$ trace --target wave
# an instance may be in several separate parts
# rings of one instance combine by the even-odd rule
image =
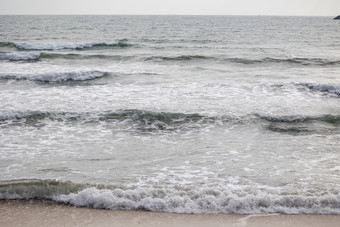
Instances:
[[[96,71],[75,71],[73,72],[62,72],[35,74],[12,74],[0,73],[0,79],[13,80],[26,80],[43,82],[48,83],[58,82],[73,81],[80,81],[91,80],[97,78],[103,77],[108,74],[106,72]]]
[[[133,45],[128,43],[127,43],[123,40],[121,41],[110,43],[74,43],[68,44],[46,43],[20,43],[4,42],[0,42],[0,47],[14,47],[20,50],[53,50],[72,49],[76,50],[91,49],[101,49],[118,47],[119,48],[129,47]]]
[[[25,180],[0,181],[0,199],[29,198],[43,198],[49,195],[58,194],[64,194],[75,193],[85,188],[89,185],[83,184],[76,184],[69,181],[65,182],[61,182],[54,180],[23,179]]]
[[[273,63],[277,63],[282,64],[280,63],[293,64],[309,66],[315,65],[316,66],[322,66],[335,65],[340,64],[340,60],[332,60],[316,58],[275,58],[265,57],[267,58],[257,59],[237,58],[224,58],[224,61],[237,63],[244,64],[260,64]]]
[[[280,133],[284,133],[294,135],[302,135],[319,133],[326,134],[333,134],[339,132],[340,120],[340,115],[332,115],[328,114],[316,116],[300,115],[285,115],[281,116],[269,115],[264,115],[256,114],[259,120],[264,120],[268,123],[262,123],[263,128],[273,132]]]
[[[110,121],[113,120],[117,120],[123,122],[129,122],[134,123],[138,130],[149,131],[160,131],[158,130],[167,131],[171,131],[176,130],[193,128],[200,127],[203,125],[221,123],[224,121],[214,117],[209,117],[205,116],[195,113],[191,114],[181,113],[157,112],[148,111],[133,109],[129,109],[125,110],[120,110],[103,114],[100,116],[100,120]]]
[[[205,60],[210,60],[223,63],[235,63],[248,65],[253,64],[292,64],[308,66],[325,66],[336,65],[340,64],[340,60],[333,60],[317,58],[272,58],[268,57],[259,59],[241,58],[225,58],[209,56],[199,55],[182,55],[178,56],[155,56],[144,59],[147,61],[152,61],[159,62],[166,61],[182,61]]]
[[[131,56],[115,55],[94,54],[84,54],[70,53],[66,54],[58,53],[49,53],[41,52],[40,55],[39,59],[103,59],[122,60],[128,60],[134,57]]]
[[[153,132],[185,130],[190,130],[205,127],[211,127],[238,124],[262,124],[272,131],[286,133],[298,133],[319,131],[324,129],[321,124],[314,125],[318,122],[327,124],[337,128],[340,124],[340,115],[331,115],[311,116],[295,115],[277,116],[256,114],[252,115],[236,116],[206,116],[195,113],[184,113],[156,112],[134,109],[127,109],[123,110],[96,112],[47,112],[37,111],[7,112],[3,111],[0,115],[0,124],[9,124],[16,123],[38,125],[46,123],[44,120],[60,122],[77,122],[81,124],[88,122],[98,123],[105,122],[109,125],[124,125],[125,130],[131,128],[147,132]],[[263,124],[263,120],[272,123],[269,125]],[[325,124],[325,128],[329,129]]]
[[[340,124],[340,115],[329,115],[313,116],[293,115],[280,116],[264,115],[255,115],[262,119],[271,122],[291,123],[299,123],[297,122],[306,123],[314,121],[321,122],[322,122],[335,125]]]
[[[340,64],[340,60],[333,60],[317,58],[289,58],[285,59],[269,58],[264,58],[264,61],[273,62],[284,63],[288,63],[306,65],[317,65],[321,66],[334,65]]]
[[[147,61],[157,61],[155,62],[162,61],[185,61],[198,60],[215,59],[214,57],[210,57],[201,55],[182,55],[178,56],[171,57],[159,56],[155,56],[144,59]]]
[[[234,185],[230,184],[221,186],[200,186],[180,187],[172,185],[154,187],[151,185],[142,187],[142,186],[127,187],[114,185],[102,185],[76,184],[69,181],[65,182],[53,180],[16,180],[10,181],[0,182],[0,199],[44,199],[76,206],[100,209],[123,210],[144,210],[158,212],[189,213],[216,213],[257,214],[270,213],[293,214],[340,214],[340,195],[336,192],[326,190],[315,190],[319,192],[303,191],[297,192],[289,188],[272,188],[256,186],[248,186]]]
[[[62,118],[66,118],[79,119],[83,117],[92,117],[93,119],[104,120],[122,120],[131,119],[137,121],[145,121],[149,120],[156,121],[161,121],[167,123],[174,123],[184,121],[198,121],[206,117],[198,114],[171,113],[161,112],[156,112],[133,109],[128,109],[126,110],[109,111],[101,112],[87,112],[83,113],[69,112],[61,112],[57,113],[51,112],[45,112],[33,111],[21,112],[3,113],[0,117],[2,121],[11,119],[32,118],[49,117]]]
[[[24,53],[20,52],[18,53],[5,53],[0,55],[0,59],[2,60],[15,61],[30,61],[37,60],[39,59],[41,54],[40,53],[28,52]]]
[[[15,44],[11,42],[0,42],[0,47],[13,47],[11,48],[15,47]]]
[[[45,119],[50,121],[67,122],[75,121],[84,122],[107,122],[113,124],[119,123],[124,124],[128,124],[142,131],[171,131],[186,128],[192,128],[199,127],[205,124],[222,124],[228,120],[226,118],[222,119],[214,117],[208,117],[197,114],[174,113],[160,112],[156,112],[133,109],[126,109],[128,110],[123,110],[99,112],[86,112],[82,113],[70,112],[47,112],[35,111],[13,112],[2,112],[0,115],[0,121],[9,124],[13,123],[32,124],[43,123]],[[232,121],[230,117],[228,121]]]
[[[336,85],[319,84],[301,83],[299,85],[306,87],[311,90],[325,93],[329,93],[334,94],[338,96],[340,96],[340,86]]]
[[[15,61],[36,61],[44,59],[102,59],[121,60],[128,60],[134,57],[130,56],[115,55],[93,54],[85,54],[71,53],[39,52],[14,52],[12,53],[5,53],[0,55],[0,60]]]

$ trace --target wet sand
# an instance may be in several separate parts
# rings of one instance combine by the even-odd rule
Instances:
[[[83,208],[78,208],[54,203],[50,201],[34,200],[0,200],[0,226],[4,226],[8,227],[13,226],[103,226],[141,226],[158,227],[179,226],[194,227],[212,226],[216,227],[223,226],[239,226],[270,227],[274,226],[278,227],[282,226],[313,227],[319,226],[338,227],[340,224],[340,215],[247,215],[225,214],[181,214],[141,211],[118,211]]]

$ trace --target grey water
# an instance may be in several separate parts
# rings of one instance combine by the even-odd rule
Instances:
[[[340,23],[328,17],[213,16],[0,16],[0,199],[36,198],[52,200],[78,206],[111,209],[143,209],[151,211],[186,213],[241,213],[340,214]]]

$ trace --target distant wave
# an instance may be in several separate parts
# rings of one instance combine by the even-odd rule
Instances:
[[[265,57],[267,58],[258,59],[254,59],[234,58],[227,58],[226,61],[230,61],[238,63],[247,64],[252,64],[271,63],[285,63],[289,64],[306,65],[317,65],[321,66],[332,65],[340,64],[340,60],[332,60],[316,58],[273,58]]]
[[[20,43],[2,42],[0,43],[0,47],[15,47],[20,50],[51,50],[72,49],[78,50],[89,49],[100,49],[117,47],[122,48],[132,46],[132,45],[127,43],[124,41],[117,41],[119,42],[109,43],[74,43],[68,44],[46,43]]]
[[[248,65],[253,64],[291,64],[295,65],[314,66],[325,66],[336,65],[340,64],[340,60],[333,60],[317,58],[271,58],[269,57],[257,59],[243,58],[231,58],[219,57],[199,55],[181,55],[177,56],[157,56],[149,57],[144,60],[148,61],[163,62],[170,61],[185,61],[202,60],[200,61],[207,60],[214,61],[224,63],[235,63]]]
[[[233,63],[249,65],[252,64],[290,64],[314,66],[323,66],[340,64],[340,61],[332,61],[324,59],[312,59],[302,58],[282,59],[268,58],[258,59],[236,58],[221,58],[209,56],[199,55],[180,55],[178,56],[155,56],[144,58],[145,61],[162,62],[177,62],[200,61],[210,61],[226,63],[226,62]],[[19,61],[28,61],[44,59],[103,59],[124,60],[128,60],[136,57],[130,56],[116,55],[94,54],[67,53],[49,52],[14,52],[10,53],[5,53],[0,55],[0,60]],[[36,51],[66,49],[79,49],[94,48],[102,46],[103,47],[112,47],[117,44],[95,44],[91,46],[87,46],[79,43],[78,47],[74,46],[60,46],[40,47],[36,46],[25,50],[34,50]],[[122,47],[124,46],[118,45]]]
[[[192,186],[183,188],[172,185],[163,186],[158,184],[156,188],[152,185],[145,187],[139,186],[128,188],[122,186],[110,185],[77,184],[69,181],[65,182],[53,180],[28,180],[22,180],[6,181],[0,182],[0,199],[40,199],[51,200],[75,206],[95,208],[100,209],[123,210],[144,210],[158,212],[189,213],[217,213],[256,214],[269,213],[292,214],[340,214],[340,198],[339,193],[320,189],[315,192],[295,191],[290,188],[281,187],[271,188],[264,188],[260,186],[235,185],[229,184],[221,186]]]
[[[106,75],[108,73],[97,71],[76,71],[72,72],[62,72],[35,74],[12,74],[0,73],[0,79],[15,80],[28,80],[32,81],[49,82],[53,82],[74,81],[82,81],[89,80],[102,77]]]
[[[181,61],[199,60],[206,59],[214,59],[216,58],[200,55],[182,55],[178,56],[171,57],[159,56],[155,56],[144,59],[147,61]]]
[[[305,87],[306,87],[311,90],[314,91],[322,92],[327,93],[336,94],[334,95],[340,96],[340,87],[339,85],[335,85],[319,84],[303,83],[298,84]]]
[[[63,53],[42,52],[40,55],[39,59],[103,59],[122,60],[128,60],[132,58],[134,57],[132,56],[115,55],[95,54],[85,54],[73,53],[61,54]]]
[[[0,54],[0,60],[15,61],[34,61],[46,59],[103,59],[122,60],[128,60],[134,57],[130,56],[116,55],[92,54],[88,54],[70,53],[45,52],[11,52],[13,53],[8,53]]]

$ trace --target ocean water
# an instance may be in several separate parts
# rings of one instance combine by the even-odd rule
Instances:
[[[77,206],[110,209],[157,211],[183,213],[236,213],[247,214],[270,213],[299,214],[340,214],[340,23],[327,17],[198,16],[0,16],[0,199],[23,199],[34,198],[51,200]]]

